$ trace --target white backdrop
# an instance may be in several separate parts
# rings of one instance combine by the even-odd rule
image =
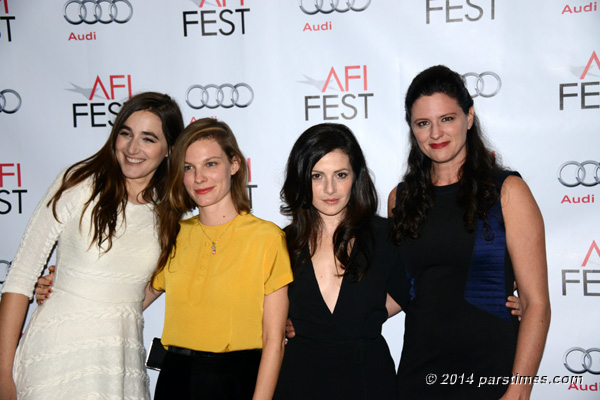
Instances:
[[[67,166],[94,153],[106,141],[112,121],[123,100],[140,91],[154,90],[171,94],[181,106],[186,123],[205,116],[221,118],[231,126],[251,164],[251,189],[254,214],[284,226],[287,220],[279,214],[279,195],[286,157],[297,136],[309,126],[325,121],[345,123],[355,132],[365,152],[380,195],[380,213],[385,214],[386,196],[399,180],[405,168],[408,129],[404,121],[403,96],[413,76],[433,64],[444,64],[464,75],[490,142],[506,165],[521,172],[536,197],[546,222],[549,276],[553,318],[539,375],[564,376],[579,370],[583,382],[575,385],[536,385],[533,399],[596,399],[600,397],[600,256],[598,231],[600,118],[600,12],[596,1],[564,0],[333,0],[334,11],[330,0],[193,0],[65,1],[0,0],[0,286],[32,210],[56,175]],[[384,332],[397,362],[402,348],[403,316],[387,321]],[[162,331],[163,304],[159,301],[146,312],[145,343]],[[205,88],[204,107],[200,109],[202,88],[189,89],[195,84]],[[568,349],[581,347],[565,358]]]

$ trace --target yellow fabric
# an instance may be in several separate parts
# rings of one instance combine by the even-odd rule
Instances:
[[[218,226],[202,226],[206,234],[202,231],[198,218],[194,217],[180,222],[181,229],[178,235],[175,256],[153,282],[153,288],[166,291],[165,322],[162,339],[163,345],[171,345],[196,350],[219,353],[233,351],[262,348],[262,321],[264,297],[291,282],[293,277],[283,231],[274,224],[260,219],[248,213],[242,213],[229,223]],[[216,254],[212,254],[211,239],[216,242]]]

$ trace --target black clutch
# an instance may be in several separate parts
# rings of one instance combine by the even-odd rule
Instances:
[[[160,338],[154,338],[151,345],[146,361],[146,367],[152,369],[160,371],[167,351],[163,346],[161,342]]]

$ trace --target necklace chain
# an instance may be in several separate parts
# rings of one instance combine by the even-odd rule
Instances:
[[[202,226],[201,222],[199,226],[204,234],[209,240],[211,243],[212,254],[215,255],[216,253],[216,245],[223,235],[229,228],[233,223],[233,219],[214,242],[212,239],[206,232]]]

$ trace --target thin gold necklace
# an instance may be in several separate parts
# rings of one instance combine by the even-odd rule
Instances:
[[[206,232],[203,228],[201,222],[199,226],[204,234],[209,240],[211,243],[212,255],[216,255],[216,245],[223,235],[229,228],[233,223],[233,219],[232,219],[229,224],[216,240],[217,241],[213,241],[212,239]]]

